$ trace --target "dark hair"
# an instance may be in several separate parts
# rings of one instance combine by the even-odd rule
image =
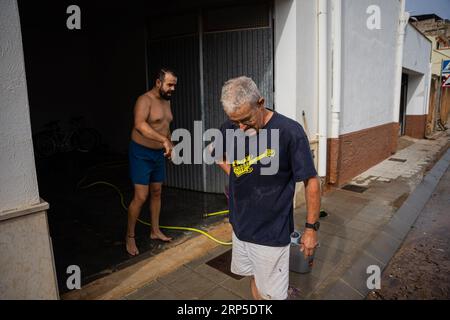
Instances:
[[[166,73],[170,73],[171,74],[175,77],[177,77],[176,72],[171,68],[162,67],[158,69],[154,72],[154,76],[153,78],[155,81],[159,79],[159,80],[163,82],[165,78]]]

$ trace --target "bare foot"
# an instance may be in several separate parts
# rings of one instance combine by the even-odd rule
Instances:
[[[151,236],[150,234],[151,239],[155,240],[157,239],[168,242],[172,240],[172,238],[165,235],[159,230],[155,232],[153,231],[151,231]]]
[[[129,254],[133,256],[135,256],[139,254],[139,252],[135,242],[135,237],[127,236],[126,239],[126,249]]]

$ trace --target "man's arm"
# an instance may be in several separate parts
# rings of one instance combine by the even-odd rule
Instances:
[[[306,222],[312,224],[318,221],[320,216],[320,179],[316,176],[304,181],[305,189],[305,197],[306,201],[307,213]],[[314,252],[317,245],[317,231],[312,229],[306,228],[304,233],[302,237],[302,241],[301,250],[304,252],[305,256],[311,256]]]
[[[231,167],[230,165],[227,161],[226,159],[226,155],[224,154],[221,161],[217,159],[215,162],[227,175],[228,177],[230,174]],[[207,147],[210,154],[214,151],[214,143],[210,143]]]
[[[227,163],[225,159],[221,162],[216,162],[223,171],[224,171],[229,177],[231,168],[230,164]]]
[[[134,115],[134,128],[142,135],[146,138],[157,141],[163,144],[165,151],[165,156],[170,156],[173,146],[169,138],[162,135],[151,127],[148,123],[147,119],[150,113],[151,106],[148,98],[144,97],[140,97],[137,101],[135,106]]]

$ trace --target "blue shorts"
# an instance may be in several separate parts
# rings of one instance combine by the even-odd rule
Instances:
[[[129,147],[129,159],[130,177],[133,183],[133,184],[148,185],[151,183],[160,183],[164,181],[165,177],[165,164],[164,149],[152,149],[139,144],[131,140]]]

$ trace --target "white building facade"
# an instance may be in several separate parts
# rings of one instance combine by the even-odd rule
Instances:
[[[320,1],[275,1],[275,109],[289,116],[305,126],[313,143],[317,140],[317,165],[320,176],[325,177],[329,185],[340,186],[355,176],[388,157],[396,151],[397,139],[400,134],[424,131],[429,93],[431,44],[424,35],[407,23],[408,15],[404,10],[404,1],[379,0],[375,1],[338,0]],[[402,74],[409,74],[405,102],[402,97]],[[405,104],[400,109],[400,102]]]

